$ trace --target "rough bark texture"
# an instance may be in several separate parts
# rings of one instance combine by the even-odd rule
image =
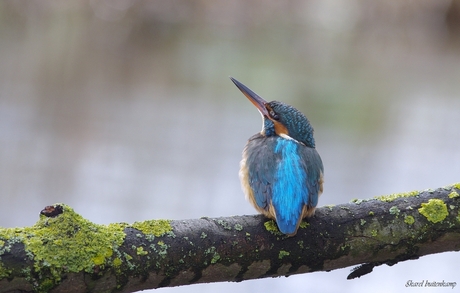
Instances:
[[[435,190],[397,194],[366,200],[356,200],[350,203],[318,208],[315,216],[303,222],[296,236],[288,238],[279,233],[275,223],[260,216],[240,216],[221,218],[205,218],[179,221],[155,220],[125,224],[97,225],[83,218],[66,205],[58,204],[45,208],[38,222],[33,227],[0,229],[0,292],[131,292],[143,289],[211,282],[234,281],[331,270],[361,264],[348,278],[355,278],[370,272],[375,265],[392,264],[429,254],[460,250],[460,183]]]

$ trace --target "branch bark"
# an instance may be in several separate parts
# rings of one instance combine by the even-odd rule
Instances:
[[[460,183],[435,190],[397,194],[366,200],[355,200],[350,203],[318,208],[315,216],[303,222],[296,236],[289,238],[279,233],[275,223],[260,215],[219,218],[205,218],[179,221],[153,220],[128,224],[97,225],[83,218],[66,205],[58,204],[45,208],[41,213],[39,221],[32,227],[0,229],[0,292],[132,292],[145,289],[201,283],[227,281],[240,281],[259,278],[282,276],[319,271],[327,271],[362,264],[350,274],[349,278],[355,278],[370,272],[374,266],[384,264],[390,265],[429,254],[460,250]]]

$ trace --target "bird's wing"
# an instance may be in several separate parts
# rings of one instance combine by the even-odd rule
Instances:
[[[302,159],[301,163],[307,175],[305,179],[306,188],[308,191],[308,196],[304,200],[304,204],[310,207],[316,207],[318,203],[318,196],[322,193],[323,187],[322,188],[323,180],[323,171],[324,173],[323,164],[321,158],[316,150],[317,149],[306,147],[299,147],[299,154]]]
[[[246,157],[245,167],[248,171],[248,182],[252,190],[255,202],[259,208],[268,211],[272,196],[272,191],[275,175],[277,163],[280,159],[280,155],[274,153],[273,149],[274,147],[275,141],[273,137],[265,137],[261,135],[256,135],[251,137],[245,149],[243,157]]]

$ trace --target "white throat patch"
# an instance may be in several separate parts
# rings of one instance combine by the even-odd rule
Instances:
[[[299,142],[288,135],[283,133],[279,135],[281,137],[288,140],[292,140],[298,143],[299,143]]]

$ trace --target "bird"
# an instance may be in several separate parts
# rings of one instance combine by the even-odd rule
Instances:
[[[258,212],[275,221],[281,233],[289,237],[295,236],[302,219],[313,216],[320,196],[323,191],[323,178],[324,168],[321,158],[316,149],[313,134],[314,130],[306,116],[301,112],[292,106],[278,101],[268,102],[233,77],[229,78],[258,110],[262,116],[263,124],[261,132],[251,136],[244,147],[240,166],[239,175],[243,191],[247,199]]]

